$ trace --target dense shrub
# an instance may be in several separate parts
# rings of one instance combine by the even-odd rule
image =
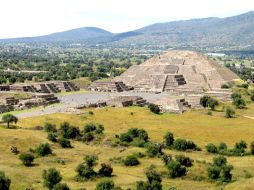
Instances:
[[[52,142],[57,142],[57,135],[55,133],[51,132],[48,133],[48,138],[47,136],[48,140],[50,140]]]
[[[79,181],[87,180],[92,178],[96,176],[96,172],[93,169],[93,167],[89,167],[89,166],[83,164],[79,164],[76,169],[75,171],[77,172],[77,177],[75,178]]]
[[[212,109],[210,110],[215,110],[215,107],[219,105],[218,99],[217,101],[215,98],[210,97],[208,100],[208,106]]]
[[[212,165],[213,166],[208,167],[207,171],[208,173],[208,178],[214,180],[218,179],[220,175],[221,170],[220,167]]]
[[[171,161],[167,166],[167,167],[169,171],[169,177],[174,178],[184,176],[186,174],[186,170],[185,166],[181,165],[178,161]]]
[[[168,154],[163,154],[161,158],[165,165],[168,165],[172,160],[172,156]]]
[[[0,171],[0,189],[3,190],[9,190],[10,188],[11,180],[7,177],[3,171]]]
[[[113,181],[111,180],[106,180],[101,182],[100,182],[96,185],[96,189],[94,190],[113,190],[115,186]]]
[[[168,131],[164,137],[165,143],[168,148],[170,146],[173,145],[174,141],[174,138],[173,133],[169,132]]]
[[[227,151],[227,145],[223,142],[221,142],[218,147],[218,151],[221,152],[219,153]]]
[[[231,171],[233,168],[233,166],[231,165],[226,165],[222,167],[221,174],[221,181],[226,182],[230,182],[232,180],[232,176]]]
[[[246,83],[244,83],[240,86],[243,88],[248,89],[249,85]]]
[[[133,155],[129,155],[129,157],[128,155],[124,161],[124,165],[127,166],[135,166],[139,164],[139,160]]]
[[[245,108],[246,104],[244,100],[241,98],[234,98],[233,100],[233,104],[239,109],[241,109]]]
[[[36,148],[35,152],[40,156],[45,156],[51,154],[52,154],[52,150],[49,144],[47,143],[43,144],[41,144]]]
[[[251,154],[254,154],[254,141],[252,141],[250,145],[250,150]]]
[[[96,176],[98,174],[94,171],[93,167],[98,164],[97,163],[98,157],[95,155],[88,155],[84,157],[84,159],[85,163],[79,164],[76,169],[77,174],[76,179],[76,180],[81,181],[90,179]]]
[[[251,101],[254,101],[254,92],[253,92],[250,97]]]
[[[190,158],[183,155],[177,155],[175,156],[176,162],[177,160],[180,164],[185,166],[188,167],[192,166],[193,160],[190,159]]]
[[[62,178],[59,171],[58,172],[55,168],[51,168],[47,170],[44,170],[42,175],[44,182],[43,181],[44,186],[50,189],[53,189],[55,185],[59,183],[62,179]]]
[[[212,153],[218,153],[218,151],[217,147],[213,144],[212,145],[211,143],[207,145],[206,148],[207,152]]]
[[[110,177],[113,171],[113,167],[112,169],[111,165],[103,163],[102,162],[101,167],[99,170],[99,173],[101,176]]]
[[[65,138],[70,139],[70,138],[73,139],[80,135],[80,132],[78,128],[76,127],[71,126],[68,122],[65,122],[61,124],[59,130],[60,135]]]
[[[44,131],[48,132],[52,132],[53,133],[57,132],[56,125],[49,123],[45,123],[44,126]]]
[[[162,155],[162,145],[160,144],[151,143],[147,144],[146,149],[147,147],[146,153],[147,151],[147,155],[150,157],[153,157]]]
[[[88,132],[89,133],[85,133],[82,137],[83,138],[81,138],[83,142],[88,142],[86,143],[93,141],[95,137],[94,136],[92,133]]]
[[[225,117],[228,118],[233,118],[235,116],[235,112],[234,109],[230,108],[232,107],[227,107],[226,110]]]
[[[200,105],[204,107],[205,108],[209,107],[208,106],[208,101],[210,97],[206,95],[200,98]]]
[[[238,98],[242,98],[241,94],[237,93],[232,93],[231,98],[234,99]]]
[[[218,157],[214,157],[213,162],[214,163],[207,168],[208,176],[210,179],[215,180],[220,179],[220,181],[225,182],[230,182],[232,180],[232,176],[231,171],[233,168],[231,165],[227,165],[227,159],[225,157],[221,156],[216,156]]]
[[[119,138],[121,142],[132,142],[133,140],[133,139],[130,135],[126,133],[122,133],[121,135],[120,133],[120,138]]]
[[[95,134],[103,134],[104,129],[103,125],[100,124],[96,127]]]
[[[96,130],[96,125],[92,123],[89,123],[85,125],[83,131],[85,133],[91,132]]]
[[[154,169],[154,167],[149,167],[146,172],[146,176],[148,181],[147,182],[141,181],[137,181],[136,184],[136,189],[139,190],[162,190],[162,187],[160,174],[157,173]]]
[[[22,153],[19,157],[22,162],[25,166],[31,166],[34,160],[34,156],[32,154],[28,153]]]
[[[55,185],[53,190],[70,190],[70,189],[67,184],[63,183],[59,183]]]
[[[229,85],[227,84],[223,84],[222,83],[221,88],[226,89],[230,88],[229,87]]]
[[[176,139],[173,144],[173,148],[177,150],[185,151],[186,150],[196,150],[197,148],[196,144],[194,142],[185,140],[186,139]]]
[[[148,107],[150,110],[152,112],[156,114],[159,114],[160,113],[160,109],[158,105],[153,104],[149,104]]]
[[[72,147],[71,144],[70,140],[69,140],[65,138],[62,137],[58,139],[58,142],[62,148],[71,148]]]
[[[237,143],[236,143],[234,147],[231,152],[232,152],[233,155],[236,155],[241,156],[245,154],[245,150],[247,147],[247,143],[245,141],[241,141]]]

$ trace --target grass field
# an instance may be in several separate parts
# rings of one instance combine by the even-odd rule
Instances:
[[[11,145],[17,146],[21,152],[26,151],[30,148],[35,148],[39,143],[48,142],[46,133],[42,131],[36,131],[32,129],[34,126],[43,125],[46,121],[58,124],[67,121],[73,125],[82,128],[86,123],[93,122],[104,124],[105,130],[105,137],[104,142],[116,134],[127,131],[130,127],[144,128],[149,133],[150,141],[162,142],[164,134],[169,131],[174,133],[175,138],[184,138],[192,140],[201,147],[204,151],[196,152],[181,152],[166,150],[170,155],[183,154],[189,156],[195,161],[194,166],[189,169],[188,173],[185,177],[177,179],[170,179],[165,176],[167,170],[159,158],[144,158],[140,159],[141,165],[134,167],[126,167],[119,164],[112,163],[114,170],[112,178],[116,184],[126,189],[128,187],[134,187],[136,181],[145,179],[144,170],[151,164],[155,164],[160,172],[164,175],[163,180],[164,189],[168,189],[169,186],[174,186],[181,190],[187,189],[194,190],[226,189],[230,190],[247,189],[245,190],[253,189],[254,183],[254,178],[246,178],[246,172],[254,176],[254,156],[236,157],[229,157],[228,162],[234,166],[233,174],[235,178],[233,182],[225,186],[210,182],[207,180],[197,182],[192,179],[196,176],[207,176],[206,171],[207,163],[212,161],[213,155],[206,153],[204,149],[205,145],[209,143],[218,144],[223,141],[231,147],[238,141],[242,139],[249,143],[254,140],[254,120],[242,116],[246,116],[254,117],[254,104],[250,104],[249,109],[237,111],[237,117],[232,119],[226,119],[223,112],[213,112],[213,116],[206,115],[206,110],[189,111],[181,115],[169,114],[156,115],[151,113],[147,108],[132,107],[126,108],[112,108],[92,109],[95,115],[85,114],[80,115],[62,114],[56,114],[23,119],[18,122],[19,129],[10,129],[0,128],[0,150],[1,154],[0,167],[12,180],[11,189],[16,190],[32,187],[36,189],[43,189],[41,174],[43,170],[53,166],[59,169],[63,177],[63,182],[67,183],[71,189],[79,189],[82,187],[89,190],[94,188],[96,184],[103,179],[86,182],[76,182],[74,178],[76,174],[75,169],[78,164],[82,162],[83,156],[91,153],[99,155],[99,163],[108,162],[111,157],[124,157],[134,152],[144,152],[146,149],[131,147],[120,153],[120,148],[113,148],[102,143],[102,145],[88,145],[76,141],[72,141],[73,149],[63,149],[57,144],[52,144],[53,150],[55,155],[42,158],[36,158],[34,167],[26,167],[22,165],[17,155],[13,155],[9,150]],[[67,164],[63,165],[56,162],[60,159],[64,159]]]

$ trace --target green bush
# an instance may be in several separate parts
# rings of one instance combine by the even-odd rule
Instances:
[[[76,127],[71,126],[68,122],[65,122],[61,124],[59,130],[60,135],[65,138],[68,139],[73,139],[80,135],[80,130]]]
[[[235,112],[231,107],[227,107],[226,110],[225,117],[228,118],[233,118],[235,116]]]
[[[146,174],[146,176],[148,181],[147,182],[141,181],[137,181],[136,184],[136,189],[139,190],[162,190],[161,178],[160,174],[159,174],[153,169],[155,168],[151,166],[147,169]]]
[[[148,107],[150,110],[152,112],[156,114],[159,114],[160,113],[160,109],[158,105],[153,104],[149,104]]]
[[[57,135],[55,133],[51,132],[48,133],[48,138],[47,136],[48,140],[50,140],[52,142],[57,142]]]
[[[196,150],[197,148],[196,144],[192,141],[188,141],[184,139],[176,139],[173,144],[173,148],[177,150],[185,151],[186,150]]]
[[[161,158],[165,165],[168,165],[172,160],[172,155],[168,154],[163,154]]]
[[[168,176],[169,174],[169,177],[174,178],[184,176],[186,174],[186,170],[185,166],[181,165],[178,161],[171,161],[167,166],[169,172]]]
[[[94,135],[92,133],[88,132],[89,133],[85,133],[82,137],[83,138],[81,138],[83,142],[88,142],[86,143],[93,141],[94,139]]]
[[[149,143],[146,145],[146,147],[147,151],[146,149],[147,154],[149,157],[153,157],[162,155],[162,146],[161,144]]]
[[[213,166],[208,167],[207,171],[208,173],[208,178],[213,180],[217,180],[219,178],[221,170],[221,168],[217,166],[211,165]]]
[[[111,180],[105,180],[101,182],[100,182],[96,185],[96,189],[94,190],[113,190],[115,186],[113,181]]]
[[[254,93],[253,94],[252,93],[250,97],[251,101],[254,101]]]
[[[226,89],[230,88],[229,87],[229,85],[227,84],[223,84],[222,83],[221,88]]]
[[[226,182],[230,182],[232,180],[232,176],[231,171],[233,168],[234,167],[230,165],[226,165],[222,167],[221,174],[221,181]]]
[[[53,133],[57,132],[56,125],[49,123],[45,123],[44,126],[44,131],[48,132],[52,132]]]
[[[206,95],[200,98],[200,105],[204,107],[205,108],[209,107],[208,106],[208,101],[210,97]]]
[[[96,125],[92,123],[89,123],[85,125],[84,128],[83,132],[85,133],[92,132],[96,130]]]
[[[231,98],[234,99],[238,98],[242,98],[241,94],[237,93],[232,93]]]
[[[97,134],[103,134],[104,129],[103,125],[99,124],[98,128],[97,126],[95,132]]]
[[[241,98],[234,98],[233,100],[233,104],[239,109],[241,109],[245,108],[246,104],[244,100]]]
[[[43,181],[44,186],[50,189],[53,189],[56,184],[60,183],[60,182],[62,179],[60,172],[58,171],[54,168],[51,168],[47,170],[44,170],[42,175],[44,182]]]
[[[133,139],[130,135],[126,133],[122,133],[121,135],[120,133],[120,138],[119,138],[121,142],[132,142],[133,140]]]
[[[34,160],[34,156],[32,154],[28,153],[22,153],[19,157],[22,162],[25,166],[31,166]]]
[[[206,148],[207,152],[212,153],[218,153],[218,151],[217,147],[213,144],[209,143],[211,144],[206,145]]]
[[[215,107],[219,105],[218,99],[217,101],[215,98],[209,97],[208,102],[208,106],[212,109],[210,110],[215,110]]]
[[[59,183],[55,185],[53,189],[54,190],[70,190],[70,189],[67,184],[63,183]]]
[[[183,155],[177,155],[175,156],[176,162],[177,160],[180,164],[185,166],[188,167],[192,166],[193,160],[190,159],[190,158]]]
[[[58,139],[58,142],[62,148],[72,148],[71,143],[71,141],[65,138],[62,137]]]
[[[87,180],[92,178],[96,176],[96,172],[93,169],[93,167],[89,167],[89,166],[83,164],[79,164],[76,169],[75,171],[76,171],[78,175],[77,175],[76,179],[79,181]]]
[[[227,145],[223,142],[221,142],[218,147],[218,151],[220,152],[224,152],[227,151]]]
[[[40,156],[46,156],[50,154],[52,154],[52,150],[49,144],[47,143],[43,143],[45,144],[41,144],[36,148],[35,152]]]
[[[99,174],[102,176],[109,177],[112,175],[113,169],[111,166],[111,165],[103,163],[102,162],[101,167],[99,170]]]
[[[3,171],[0,171],[0,189],[3,190],[9,190],[10,188],[11,180],[7,177]]]
[[[248,89],[249,85],[246,83],[244,83],[240,86],[243,88]]]
[[[138,159],[133,155],[129,155],[129,157],[128,155],[124,161],[124,165],[127,166],[135,166],[139,164],[140,163]]]
[[[169,132],[168,131],[164,137],[164,140],[167,147],[171,147],[169,146],[173,145],[174,141],[174,138],[173,133]]]
[[[220,156],[217,156],[213,158],[213,162],[215,166],[221,167],[227,164],[227,160],[224,156],[218,155]]]
[[[252,141],[250,145],[250,151],[253,156],[254,153],[254,141]]]

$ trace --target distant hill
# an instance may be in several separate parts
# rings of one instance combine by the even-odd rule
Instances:
[[[224,18],[213,18],[196,19],[153,24],[137,30],[116,34],[107,31],[99,28],[91,27],[86,27],[52,34],[38,37],[13,39],[8,39],[8,41],[25,41],[29,42],[40,41],[84,41],[92,45],[99,43],[104,43],[105,45],[124,46],[134,45],[139,46],[143,46],[156,45],[172,47],[186,47],[190,46],[195,47],[214,47],[223,46],[221,47],[239,46],[243,47],[254,44],[254,11],[236,16]]]
[[[118,43],[124,44],[151,45],[167,44],[174,47],[185,46],[202,46],[213,47],[218,46],[249,45],[253,44],[254,40],[254,12],[248,12],[248,13],[236,16],[224,18],[212,18],[196,19],[181,21],[177,21],[165,23],[159,23],[155,24],[133,31],[140,34],[138,35],[126,38],[122,38]]]
[[[42,42],[48,42],[75,41],[81,41],[93,39],[100,39],[107,38],[112,36],[114,35],[110,32],[99,28],[93,27],[84,27],[82,28],[74,29],[62,32],[59,32],[43,36],[33,37],[22,38],[8,39],[3,40],[5,41],[9,41],[9,42],[13,41],[32,42],[37,42],[35,41]]]

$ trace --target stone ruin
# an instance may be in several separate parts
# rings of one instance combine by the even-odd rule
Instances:
[[[228,69],[221,65],[208,59],[208,57],[196,52],[190,51],[182,51],[174,50],[152,58],[141,64],[132,66],[121,75],[108,82],[95,82],[88,88],[91,90],[113,92],[119,92],[131,90],[135,92],[154,93],[165,93],[164,97],[156,101],[155,103],[161,106],[162,110],[168,111],[181,112],[189,108],[195,108],[200,107],[199,102],[200,98],[204,95],[208,95],[213,96],[223,101],[230,101],[231,93],[230,89],[220,89],[223,84],[231,83],[234,80],[240,78],[238,76]]]
[[[133,105],[142,107],[146,105],[147,103],[147,101],[141,97],[137,96],[121,95],[117,96],[112,96],[109,100],[105,101],[99,101],[95,103],[90,103],[76,107],[77,109],[90,108],[97,108],[109,106],[112,107],[126,107],[133,106]]]
[[[58,98],[52,94],[36,93],[38,94],[35,94],[30,98],[20,100],[13,97],[11,97],[5,98],[5,102],[1,102],[0,105],[0,113],[11,112],[9,111],[20,110],[30,108],[38,106],[46,106],[51,104],[58,103],[60,102]]]
[[[54,93],[65,92],[76,91],[80,90],[74,83],[67,81],[50,81],[52,82],[38,83],[26,83],[22,84],[4,85],[0,85],[0,91],[19,91],[23,92],[42,93]]]
[[[92,83],[88,88],[88,89],[92,91],[105,92],[121,92],[131,90],[131,88],[126,86],[123,82],[106,81],[96,81]]]

